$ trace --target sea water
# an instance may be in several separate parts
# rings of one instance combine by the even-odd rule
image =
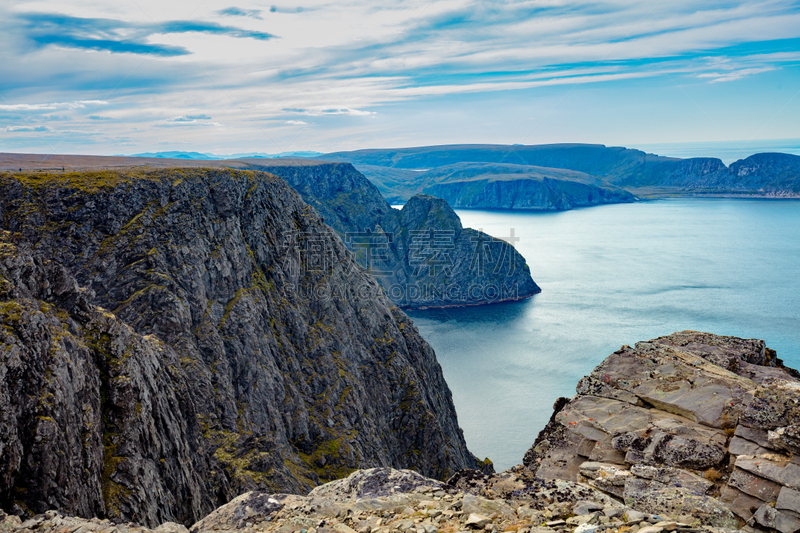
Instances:
[[[560,396],[573,396],[577,381],[620,346],[686,329],[765,340],[789,366],[800,368],[800,200],[668,199],[637,203],[602,206],[556,213],[539,213],[457,210],[465,227],[480,228],[491,236],[509,237],[511,228],[519,239],[517,243],[543,293],[521,302],[464,308],[420,310],[409,313],[425,339],[434,347],[450,388],[468,446],[479,458],[490,457],[499,471],[519,463],[551,415],[553,402]]]

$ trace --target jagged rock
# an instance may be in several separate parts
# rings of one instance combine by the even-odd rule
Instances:
[[[73,514],[131,520],[152,526],[165,522],[193,523],[221,504],[250,489],[303,493],[325,480],[344,476],[360,466],[412,467],[429,476],[444,478],[461,468],[477,466],[458,427],[451,396],[433,352],[406,317],[355,260],[332,230],[282,181],[268,174],[224,169],[136,170],[75,173],[0,174],[0,209],[7,232],[0,240],[0,359],[0,506],[30,516],[52,508]]]
[[[639,509],[687,518],[693,516],[694,523],[714,523],[721,527],[733,527],[731,511],[742,520],[749,520],[762,505],[775,506],[783,493],[781,514],[794,518],[789,506],[794,491],[800,490],[800,460],[797,455],[800,418],[800,380],[796,371],[787,368],[762,341],[715,336],[711,334],[686,331],[623,348],[608,357],[588,376],[579,382],[576,397],[557,401],[552,418],[525,457],[525,465],[543,479],[581,479]],[[625,455],[600,454],[608,446]],[[778,519],[764,510],[761,522]],[[719,501],[708,495],[719,495]]]

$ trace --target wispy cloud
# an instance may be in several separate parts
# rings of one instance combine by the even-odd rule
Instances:
[[[261,19],[261,10],[257,9],[243,9],[235,7],[231,7],[217,11],[218,14],[224,16],[231,16],[248,17],[257,19]]]
[[[191,52],[183,46],[151,43],[148,39],[157,34],[199,33],[262,40],[272,39],[274,35],[263,32],[246,30],[210,22],[176,21],[167,21],[160,23],[134,23],[116,19],[98,18],[85,18],[53,13],[23,13],[16,17],[23,24],[28,39],[40,46],[54,46],[120,53],[143,54],[167,57],[186,55]]]
[[[560,140],[571,140],[574,132],[604,143],[607,132],[636,127],[655,132],[647,117],[654,107],[691,120],[674,120],[694,133],[701,118],[720,117],[718,130],[728,135],[731,109],[742,109],[746,93],[731,90],[747,84],[751,94],[800,86],[800,6],[796,0],[681,0],[649,3],[632,0],[502,0],[387,0],[378,5],[366,0],[304,0],[301,11],[296,5],[209,0],[188,13],[177,4],[156,5],[155,0],[102,7],[93,0],[74,0],[67,5],[50,0],[0,5],[0,120],[15,127],[40,127],[21,124],[20,115],[30,115],[54,128],[41,136],[82,129],[86,119],[112,139],[140,143],[143,152],[157,146],[168,127],[171,143],[209,142],[196,148],[210,152],[225,142],[233,151],[252,150],[338,149],[406,139],[419,144],[420,128],[442,140],[492,140],[486,124],[500,123],[500,135],[550,135],[531,116],[561,120],[550,131],[571,125]],[[750,117],[777,116],[788,132],[800,116],[768,106],[771,98],[762,98],[763,112],[751,112]],[[596,119],[618,97],[624,120]],[[664,87],[680,87],[673,100],[666,104]],[[102,119],[91,110],[104,105]]]
[[[162,123],[154,125],[157,127],[170,127],[191,126],[214,127],[220,127],[223,125],[218,122],[210,121],[211,117],[204,115],[191,115],[185,116],[181,115],[181,116],[170,117]]]
[[[367,111],[345,107],[338,107],[336,108],[318,108],[314,109],[296,108],[284,108],[283,111],[286,112],[313,116],[334,115],[361,116],[368,116],[375,115],[375,112]]]
[[[108,102],[100,100],[82,100],[71,102],[60,102],[33,104],[4,104],[0,105],[0,110],[13,111],[19,112],[26,111],[49,111],[63,109],[82,109],[88,106],[95,107],[108,104]]]
[[[48,132],[53,130],[45,126],[9,126],[4,129],[5,132],[13,132],[17,133],[26,132]]]

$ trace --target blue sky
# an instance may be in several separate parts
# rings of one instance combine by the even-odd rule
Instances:
[[[116,154],[183,149],[222,154],[246,152],[325,151],[451,143],[517,143],[586,142],[631,146],[676,143],[800,138],[800,2],[775,0],[734,3],[710,1],[639,1],[573,2],[557,0],[481,1],[442,0],[306,2],[299,4],[206,0],[179,1],[20,0],[0,3],[0,152]]]

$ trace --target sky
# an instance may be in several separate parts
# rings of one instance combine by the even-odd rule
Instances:
[[[526,144],[581,142],[628,146],[659,146],[672,143],[749,142],[800,138],[800,1],[771,0],[738,2],[666,0],[628,1],[499,0],[495,1],[437,0],[354,0],[275,3],[244,0],[120,0],[113,2],[94,0],[0,0],[0,152],[116,154],[179,150],[226,154],[248,152],[329,151],[463,143]]]

